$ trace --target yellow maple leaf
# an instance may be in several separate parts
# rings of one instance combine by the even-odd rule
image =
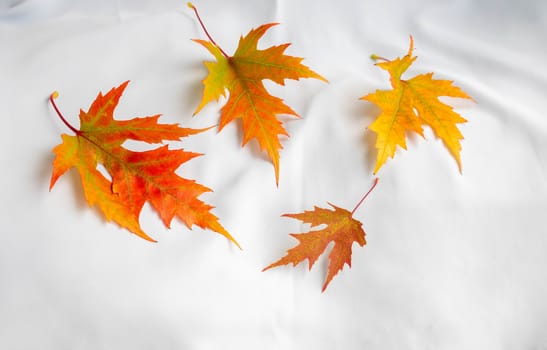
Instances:
[[[461,89],[453,85],[453,81],[433,79],[433,73],[421,74],[407,80],[400,79],[402,75],[417,58],[412,56],[413,46],[413,39],[411,35],[409,51],[403,58],[388,60],[373,54],[372,58],[382,60],[377,66],[389,72],[392,90],[380,90],[360,98],[374,103],[381,108],[381,113],[369,128],[377,134],[376,146],[377,150],[377,162],[374,170],[376,174],[389,157],[394,157],[397,145],[406,150],[406,132],[416,132],[423,137],[423,125],[430,126],[435,135],[440,138],[456,161],[461,172],[462,167],[460,156],[462,135],[456,124],[468,122],[449,106],[437,99],[442,96],[472,99]]]
[[[194,5],[188,3],[189,7],[193,9],[203,29],[210,41],[195,39],[194,41],[202,45],[216,58],[215,62],[206,61],[204,63],[208,70],[208,76],[203,80],[204,88],[202,99],[194,114],[195,115],[207,104],[218,99],[229,91],[229,99],[221,111],[219,130],[235,119],[241,118],[243,131],[243,146],[252,139],[256,139],[261,149],[266,151],[274,166],[276,182],[279,183],[279,150],[283,148],[279,139],[280,135],[288,136],[287,132],[276,116],[280,114],[292,115],[298,117],[297,113],[284,103],[283,100],[268,93],[263,84],[265,78],[283,86],[286,79],[298,80],[302,78],[316,78],[326,82],[327,80],[301,63],[302,58],[285,55],[284,52],[290,44],[284,44],[261,50],[257,48],[258,40],[264,35],[266,31],[277,23],[264,24],[252,30],[245,36],[240,38],[238,46],[233,56],[226,54],[209,35]]]

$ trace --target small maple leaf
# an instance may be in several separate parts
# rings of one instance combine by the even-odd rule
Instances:
[[[251,139],[257,139],[260,149],[266,151],[274,166],[276,182],[279,183],[279,150],[283,148],[279,139],[280,135],[288,136],[287,132],[276,116],[280,114],[292,115],[298,117],[297,113],[284,103],[282,99],[271,95],[265,88],[262,81],[268,79],[283,86],[286,79],[298,80],[302,78],[314,78],[327,82],[327,80],[301,63],[302,58],[285,55],[284,52],[290,44],[284,44],[261,50],[257,48],[258,40],[264,35],[266,31],[278,23],[269,23],[252,30],[245,36],[240,38],[238,47],[233,56],[229,56],[216,44],[207,31],[194,5],[188,3],[189,7],[193,9],[209,41],[195,39],[194,41],[202,45],[216,58],[216,62],[204,62],[209,72],[208,76],[203,80],[204,88],[202,99],[194,114],[198,113],[206,104],[219,98],[229,91],[229,99],[221,111],[219,131],[223,129],[225,125],[238,118],[242,119],[243,137],[242,147]]]
[[[389,157],[394,157],[397,145],[406,150],[406,132],[414,132],[424,137],[422,126],[427,125],[432,129],[436,136],[440,138],[456,161],[461,172],[462,167],[460,155],[462,135],[456,124],[467,122],[449,106],[441,102],[438,97],[443,96],[473,99],[456,86],[452,85],[453,81],[432,79],[433,73],[421,74],[407,80],[400,79],[402,75],[417,58],[412,56],[413,46],[413,39],[411,35],[409,51],[404,57],[390,60],[374,55],[370,57],[384,61],[375,65],[389,72],[392,90],[380,90],[360,98],[374,103],[382,109],[381,113],[370,126],[371,130],[377,133],[377,162],[374,170],[376,174]]]
[[[180,165],[199,155],[182,149],[172,150],[166,145],[149,151],[137,152],[126,149],[122,145],[127,139],[152,143],[158,143],[168,140],[174,141],[207,130],[183,128],[176,124],[158,124],[159,115],[122,121],[113,119],[113,113],[128,81],[104,94],[100,93],[90,107],[88,112],[80,111],[80,130],[70,125],[60,112],[54,101],[58,95],[56,92],[51,95],[50,100],[59,117],[76,136],[62,135],[63,142],[54,148],[55,157],[50,185],[50,191],[59,177],[72,168],[76,168],[79,172],[86,200],[90,206],[97,205],[108,221],[112,220],[142,238],[154,242],[141,228],[138,219],[143,206],[147,200],[157,212],[168,229],[173,218],[177,216],[191,229],[193,225],[210,229],[226,237],[239,246],[235,240],[222,226],[210,211],[213,207],[199,200],[198,196],[212,190],[191,180],[180,177],[174,173]],[[111,180],[104,176],[96,167],[101,163],[109,173]]]
[[[365,234],[361,222],[353,218],[355,212],[378,183],[377,178],[372,186],[351,212],[347,210],[328,203],[334,210],[322,208],[315,206],[313,210],[295,214],[285,214],[281,216],[294,218],[303,222],[310,224],[312,228],[322,225],[326,225],[325,228],[304,233],[298,234],[289,234],[299,241],[298,245],[288,250],[287,255],[276,262],[271,264],[261,271],[265,271],[271,268],[283,265],[293,264],[295,266],[308,258],[310,271],[318,258],[325,250],[330,243],[334,241],[334,245],[329,255],[329,264],[327,277],[321,291],[325,291],[330,282],[337,273],[342,270],[345,264],[351,267],[352,244],[356,241],[361,247],[366,244]]]

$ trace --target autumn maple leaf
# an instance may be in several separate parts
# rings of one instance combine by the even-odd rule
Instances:
[[[284,103],[283,100],[268,93],[263,84],[263,80],[267,79],[283,86],[286,79],[298,80],[302,78],[316,78],[326,82],[327,80],[301,63],[302,58],[285,55],[285,51],[290,44],[284,44],[261,50],[257,48],[258,40],[264,35],[266,31],[277,23],[264,24],[257,28],[252,30],[245,36],[240,38],[238,46],[233,56],[230,56],[216,44],[207,31],[194,5],[188,3],[189,7],[193,9],[209,41],[195,39],[194,41],[202,45],[216,58],[216,62],[204,62],[209,72],[207,77],[203,80],[204,88],[202,99],[194,114],[198,113],[206,104],[223,96],[229,91],[229,97],[221,112],[219,127],[219,131],[223,129],[225,125],[238,118],[242,119],[243,137],[242,147],[251,139],[256,139],[261,149],[266,151],[274,166],[276,182],[279,183],[279,151],[283,148],[279,139],[280,135],[288,136],[287,132],[276,116],[280,114],[292,115],[298,117],[297,113]]]
[[[365,234],[361,222],[353,218],[354,213],[378,183],[378,179],[376,179],[373,185],[351,212],[347,210],[328,203],[334,210],[317,207],[313,210],[295,214],[285,214],[282,216],[294,218],[306,223],[310,224],[312,228],[326,224],[325,228],[304,233],[298,234],[289,234],[299,241],[298,245],[288,250],[287,255],[263,269],[263,271],[267,270],[271,268],[292,263],[295,266],[304,260],[308,259],[310,270],[319,257],[325,250],[330,243],[334,241],[334,245],[329,255],[329,259],[328,274],[322,289],[323,292],[337,273],[342,270],[345,264],[351,267],[352,244],[356,241],[361,247],[366,244]]]
[[[199,155],[182,149],[171,150],[167,145],[149,151],[137,152],[124,148],[123,143],[128,140],[156,143],[169,140],[175,140],[207,130],[183,128],[175,124],[158,124],[159,115],[122,121],[113,119],[113,113],[128,82],[112,89],[106,94],[99,93],[87,112],[80,111],[80,130],[69,124],[60,112],[54,101],[58,94],[51,94],[50,101],[60,118],[76,136],[62,135],[63,142],[54,148],[55,157],[50,185],[51,190],[59,177],[72,168],[76,168],[79,172],[86,200],[90,206],[97,205],[108,221],[112,220],[140,237],[150,241],[155,241],[140,228],[139,215],[144,204],[148,201],[157,212],[168,229],[173,218],[177,216],[191,229],[193,225],[212,230],[225,236],[237,245],[233,237],[227,232],[210,211],[213,207],[198,199],[199,195],[212,190],[191,180],[180,177],[174,173],[180,165]],[[112,179],[104,176],[97,168],[98,164],[103,165]]]
[[[443,96],[473,99],[463,91],[454,85],[452,81],[433,79],[433,73],[421,74],[407,80],[400,79],[402,75],[417,58],[412,56],[413,46],[413,40],[411,35],[409,51],[404,57],[390,60],[374,55],[371,57],[383,61],[375,65],[389,72],[392,90],[380,90],[360,98],[374,103],[381,108],[381,113],[369,128],[377,134],[376,146],[377,150],[377,162],[374,170],[376,174],[389,157],[393,157],[398,145],[406,150],[406,132],[414,132],[424,137],[422,125],[429,125],[436,136],[440,138],[456,161],[461,172],[462,167],[460,156],[462,135],[457,125],[467,121],[451,108],[437,98]]]

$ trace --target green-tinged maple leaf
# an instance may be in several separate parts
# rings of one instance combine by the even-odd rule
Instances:
[[[71,126],[61,114],[54,101],[58,94],[52,94],[50,100],[60,118],[74,132],[74,136],[62,134],[62,143],[54,148],[55,157],[50,185],[51,190],[59,177],[72,168],[76,168],[80,176],[86,199],[90,206],[97,205],[108,221],[112,220],[140,237],[150,241],[155,241],[140,228],[139,217],[143,205],[147,202],[157,211],[164,224],[169,228],[173,218],[177,216],[191,229],[193,225],[214,231],[228,238],[237,245],[235,240],[218,221],[217,217],[210,212],[213,207],[201,201],[198,197],[210,189],[191,180],[180,177],[174,173],[182,164],[199,155],[182,149],[174,150],[165,145],[153,150],[141,152],[132,151],[123,147],[123,143],[128,140],[158,143],[169,140],[174,141],[207,130],[183,128],[176,124],[158,124],[159,115],[122,121],[113,119],[114,110],[128,83],[127,81],[104,95],[100,92],[87,112],[80,110],[80,129]],[[97,168],[98,164],[103,165],[110,175],[111,180],[104,176]]]
[[[374,103],[381,108],[381,113],[369,128],[377,134],[376,146],[377,150],[377,162],[374,170],[376,174],[389,157],[394,157],[397,145],[406,150],[406,134],[413,131],[423,137],[423,125],[430,126],[436,136],[440,138],[456,161],[460,170],[462,169],[460,156],[462,135],[457,126],[467,121],[449,106],[439,100],[440,96],[454,97],[472,99],[464,91],[453,85],[452,81],[433,79],[433,73],[421,74],[407,80],[400,79],[402,75],[417,58],[412,56],[413,46],[413,40],[411,36],[409,52],[402,58],[389,60],[373,55],[372,57],[383,61],[375,65],[389,72],[392,90],[380,90],[360,98]]]
[[[298,245],[288,250],[287,255],[263,269],[264,271],[274,267],[291,264],[294,266],[307,259],[309,263],[309,269],[311,269],[318,258],[326,249],[331,242],[335,243],[329,255],[329,263],[327,277],[321,291],[325,290],[333,278],[346,264],[351,267],[352,246],[355,241],[361,246],[366,245],[365,233],[362,227],[362,223],[354,218],[353,214],[376,185],[378,181],[376,178],[374,184],[352,211],[341,208],[329,203],[333,210],[318,207],[314,207],[314,210],[295,214],[284,214],[283,216],[296,219],[311,225],[311,228],[323,225],[327,225],[324,228],[300,234],[289,234],[300,242]]]
[[[286,79],[315,78],[327,82],[324,78],[301,63],[303,59],[298,57],[289,56],[284,53],[289,44],[274,46],[261,50],[257,48],[258,41],[275,23],[265,24],[251,31],[245,36],[240,38],[238,46],[233,56],[226,54],[209,35],[203,24],[195,7],[189,3],[189,7],[193,9],[210,41],[193,40],[202,45],[215,57],[216,61],[204,63],[208,70],[208,76],[203,80],[204,88],[202,99],[194,114],[196,114],[207,104],[218,99],[229,91],[229,99],[221,111],[219,130],[235,119],[241,119],[243,131],[243,147],[250,139],[256,139],[261,149],[266,151],[274,166],[276,182],[279,183],[279,151],[283,148],[279,139],[280,135],[289,136],[277,116],[281,114],[292,115],[298,117],[297,113],[284,103],[283,100],[268,93],[263,84],[263,80],[267,79],[283,86]]]

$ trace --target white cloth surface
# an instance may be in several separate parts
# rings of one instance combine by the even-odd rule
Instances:
[[[97,94],[131,79],[115,113],[118,119],[162,113],[161,121],[197,128],[216,124],[222,102],[209,104],[197,117],[191,117],[200,100],[206,70],[201,61],[213,58],[190,38],[205,38],[191,10],[179,0],[0,0],[0,149],[2,195],[0,199],[0,349],[537,349],[547,349],[547,97],[547,4],[544,0],[374,1],[194,1],[213,37],[228,53],[234,52],[239,36],[264,23],[281,22],[264,36],[261,47],[290,42],[289,54],[304,58],[304,63],[331,81],[327,84],[311,79],[266,86],[301,115],[302,119],[284,118],[291,138],[283,139],[279,188],[275,186],[273,167],[253,143],[243,149],[237,122],[220,132],[210,131],[182,140],[184,149],[205,154],[181,167],[179,173],[215,190],[201,197],[243,247],[242,252],[218,234],[196,228],[189,230],[177,219],[168,231],[147,204],[139,222],[159,243],[149,243],[105,220],[96,208],[88,208],[75,170],[67,174],[48,192],[53,149],[68,131],[46,102],[51,91],[59,91],[58,105],[72,124],[78,125],[78,109],[87,109]],[[379,172],[380,184],[355,215],[367,233],[366,247],[353,246],[352,268],[345,267],[321,294],[327,263],[324,255],[309,272],[307,263],[260,272],[298,242],[287,234],[306,231],[308,227],[281,215],[333,204],[351,209],[373,182],[374,136],[367,129],[378,110],[358,97],[389,86],[388,76],[368,58],[373,53],[392,59],[407,52],[410,33],[414,36],[417,60],[406,76],[434,71],[437,78],[451,79],[478,102],[449,101],[469,122],[463,126],[463,175],[440,141],[427,131],[425,140],[412,136],[407,151],[400,150]]]

